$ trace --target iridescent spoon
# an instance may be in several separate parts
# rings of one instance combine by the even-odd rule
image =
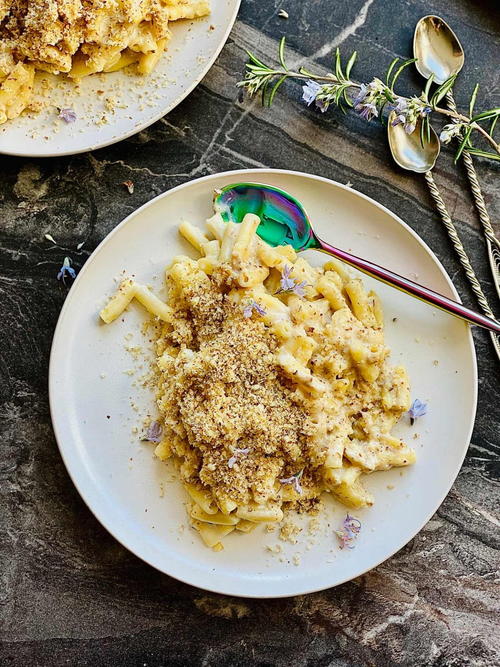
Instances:
[[[457,317],[491,330],[500,333],[500,324],[494,320],[473,311],[459,303],[378,265],[339,249],[323,241],[315,234],[304,208],[294,197],[282,190],[268,185],[253,183],[239,183],[226,186],[215,192],[214,207],[222,216],[225,221],[240,223],[246,213],[254,213],[260,217],[261,223],[257,231],[258,235],[270,245],[275,246],[289,244],[298,252],[308,249],[320,250],[354,267],[370,276]]]

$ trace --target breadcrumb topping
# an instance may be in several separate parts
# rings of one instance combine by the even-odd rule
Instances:
[[[223,497],[240,504],[265,501],[276,493],[270,482],[304,467],[309,445],[310,424],[306,413],[276,363],[275,353],[278,343],[271,331],[260,320],[244,318],[241,310],[218,287],[226,278],[222,271],[212,276],[209,286],[191,289],[186,292],[184,308],[175,313],[175,329],[167,325],[162,330],[158,343],[160,378],[159,406],[177,444],[173,451],[184,458],[189,450],[192,465],[184,467],[184,480],[191,484],[202,483],[211,488],[217,498]],[[178,355],[167,360],[163,352],[168,345],[178,346]],[[184,435],[190,446],[188,450],[175,435]],[[232,466],[227,464],[236,451],[246,452],[237,456]],[[198,354],[188,353],[187,345]],[[178,433],[179,423],[183,432]]]

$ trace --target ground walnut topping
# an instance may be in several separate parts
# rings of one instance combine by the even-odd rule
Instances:
[[[182,432],[192,449],[192,467],[184,466],[185,481],[195,484],[200,481],[213,489],[216,497],[225,496],[237,503],[265,502],[273,490],[268,486],[277,478],[295,473],[303,467],[307,454],[310,425],[306,414],[292,389],[276,363],[277,339],[261,320],[244,318],[241,308],[231,302],[228,296],[219,292],[222,275],[218,273],[212,277],[210,286],[186,291],[182,310],[175,312],[176,322],[183,322],[182,333],[189,348],[182,342],[179,328],[164,327],[158,341],[160,373],[163,378],[159,395],[159,404],[166,423],[172,426],[175,454],[186,457],[186,445],[175,436],[182,424]],[[179,348],[178,356],[165,365],[164,349],[172,345]],[[179,366],[178,359],[184,355],[186,360]],[[176,381],[172,382],[172,370]]]

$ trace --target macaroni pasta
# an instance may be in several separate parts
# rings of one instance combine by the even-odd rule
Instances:
[[[249,213],[239,225],[224,222],[218,213],[208,220],[205,233],[185,221],[180,227],[181,235],[202,255],[197,261],[186,256],[176,256],[166,271],[168,304],[131,280],[125,280],[100,315],[106,323],[115,319],[135,296],[158,320],[157,359],[157,400],[163,437],[154,451],[162,461],[173,456],[188,496],[190,521],[207,546],[220,550],[223,538],[233,531],[250,532],[258,523],[281,521],[284,507],[313,511],[325,491],[350,508],[370,506],[374,499],[361,482],[363,475],[415,462],[414,451],[390,433],[393,426],[410,405],[408,377],[403,366],[390,366],[384,340],[382,308],[375,292],[366,292],[360,279],[352,278],[338,262],[328,261],[322,269],[311,266],[288,246],[271,248],[255,234],[260,219]]]

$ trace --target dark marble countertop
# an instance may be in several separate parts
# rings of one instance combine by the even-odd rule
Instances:
[[[171,187],[201,175],[229,169],[261,166],[298,169],[346,182],[395,211],[415,229],[439,256],[467,306],[477,306],[421,178],[402,172],[391,162],[382,127],[333,110],[323,116],[301,104],[299,87],[292,83],[283,88],[274,109],[267,110],[248,99],[241,101],[234,84],[242,75],[247,47],[272,60],[280,37],[286,31],[291,52],[326,66],[335,45],[347,53],[356,47],[361,57],[354,73],[361,81],[383,72],[394,56],[409,57],[414,24],[430,11],[450,21],[466,48],[466,65],[455,88],[457,103],[464,108],[476,80],[481,86],[479,97],[482,108],[499,106],[500,11],[497,2],[407,0],[389,3],[384,0],[264,0],[243,0],[239,19],[219,59],[200,86],[167,117],[131,139],[93,153],[57,159],[35,160],[0,157],[0,374],[3,530],[1,557],[2,664],[23,667],[50,665],[217,666],[221,665],[332,666],[363,665],[488,666],[500,663],[498,615],[498,458],[500,451],[499,368],[485,332],[474,330],[479,369],[479,399],[477,419],[466,461],[449,495],[426,528],[395,556],[360,579],[323,592],[284,600],[241,600],[206,593],[178,582],[150,568],[118,544],[94,518],[76,492],[62,463],[51,427],[47,391],[47,371],[51,338],[67,290],[54,279],[64,254],[69,254],[78,269],[105,235],[135,208]],[[496,299],[489,275],[484,243],[462,166],[454,167],[451,150],[445,149],[434,173],[492,304]],[[499,165],[481,160],[476,163],[492,220],[500,221]],[[69,250],[86,241],[81,251],[47,250],[46,232]],[[401,79],[401,88],[414,91],[420,80],[409,70]],[[131,178],[136,186],[131,196],[120,183]],[[288,21],[278,17],[280,7],[289,11]]]

